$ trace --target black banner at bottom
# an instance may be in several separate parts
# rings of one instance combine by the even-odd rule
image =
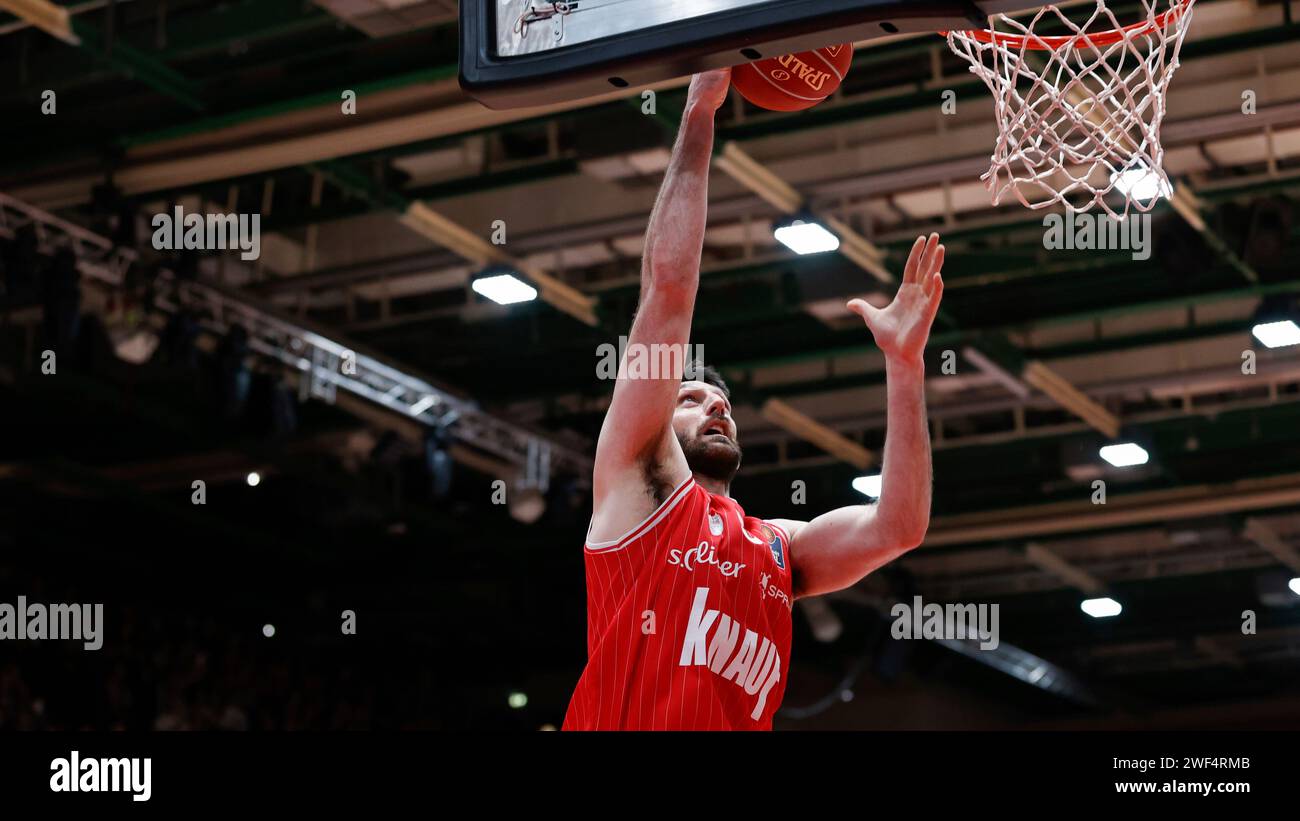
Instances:
[[[764,807],[769,800],[858,801],[883,795],[928,807],[951,805],[963,809],[1003,809],[1033,799],[1069,804],[1156,807],[1199,805],[1229,811],[1254,800],[1289,801],[1294,796],[1298,736],[1294,733],[952,733],[580,734],[540,733],[525,735],[396,733],[392,734],[171,734],[17,733],[0,737],[0,785],[5,803],[106,810],[256,808],[270,802],[331,809],[397,799],[446,808],[470,800],[476,810],[546,811],[569,803],[597,803],[599,792],[616,789],[635,805]]]

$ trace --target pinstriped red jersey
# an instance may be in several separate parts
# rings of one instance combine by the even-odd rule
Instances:
[[[792,585],[788,535],[780,527],[747,515],[734,499],[710,493],[689,477],[654,513],[620,540],[585,545],[589,658],[568,708],[563,729],[690,730],[769,729],[785,688],[791,642]]]

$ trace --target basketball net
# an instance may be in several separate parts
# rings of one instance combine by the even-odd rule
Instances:
[[[1061,205],[1082,212],[1099,205],[1115,220],[1128,216],[1131,207],[1146,213],[1173,190],[1163,169],[1160,127],[1165,114],[1166,91],[1178,63],[1178,53],[1191,18],[1192,0],[1140,0],[1146,18],[1125,27],[1100,0],[1084,24],[1075,24],[1054,6],[1045,6],[1024,23],[1000,14],[990,19],[991,30],[949,31],[947,37],[953,51],[971,63],[971,70],[993,91],[999,136],[985,180],[995,206],[1012,192],[1027,208],[1038,209]],[[1114,208],[1105,198],[1113,192],[1123,197],[1123,208]]]

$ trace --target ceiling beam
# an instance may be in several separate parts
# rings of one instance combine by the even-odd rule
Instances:
[[[776,174],[755,160],[734,141],[727,141],[714,159],[714,164],[742,185],[748,188],[779,211],[788,215],[795,215],[808,208],[805,198]],[[844,221],[833,217],[819,217],[829,230],[838,236],[841,242],[839,253],[886,284],[896,284],[896,277],[884,266],[885,252],[863,237]]]
[[[1277,532],[1271,525],[1259,518],[1253,517],[1247,519],[1246,524],[1242,532],[1245,537],[1274,557],[1281,563],[1293,571],[1300,573],[1300,555],[1295,548],[1280,537]]]
[[[73,46],[81,45],[80,39],[72,29],[68,10],[45,0],[0,0],[0,8],[13,14],[20,19]]]
[[[539,267],[515,258],[502,249],[433,210],[419,200],[413,200],[399,217],[402,224],[431,240],[454,251],[466,259],[478,265],[494,263],[506,266],[524,275],[536,285],[542,299],[557,309],[592,327],[599,325],[595,312],[596,301],[551,275]]]
[[[862,470],[870,468],[875,461],[875,455],[866,448],[806,415],[781,400],[773,398],[768,400],[761,406],[761,414],[769,422],[782,428],[806,441]]]
[[[1220,484],[1191,486],[1112,496],[1106,505],[1093,505],[1090,500],[1011,508],[934,518],[924,543],[927,547],[948,546],[1058,534],[1087,532],[1160,523],[1165,521],[1300,506],[1300,473],[1263,478],[1248,478]]]
[[[1087,594],[1097,594],[1105,589],[1105,584],[1094,576],[1075,566],[1039,543],[1031,542],[1025,545],[1024,554],[1027,560],[1042,570],[1056,576],[1061,580]]]
[[[1120,420],[1103,406],[1093,400],[1041,361],[1036,360],[1028,363],[1022,374],[1024,381],[1044,392],[1064,408],[1070,411],[1096,429],[1111,438],[1118,437],[1120,430]]]

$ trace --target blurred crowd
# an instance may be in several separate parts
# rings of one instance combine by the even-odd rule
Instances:
[[[86,652],[75,642],[13,642],[0,659],[0,730],[355,730],[372,728],[376,694],[373,687],[360,679],[353,664],[314,658],[310,648],[296,647],[292,657],[278,657],[271,641],[259,647],[210,623],[183,622],[165,630],[132,614],[116,637],[108,637],[102,651]]]

